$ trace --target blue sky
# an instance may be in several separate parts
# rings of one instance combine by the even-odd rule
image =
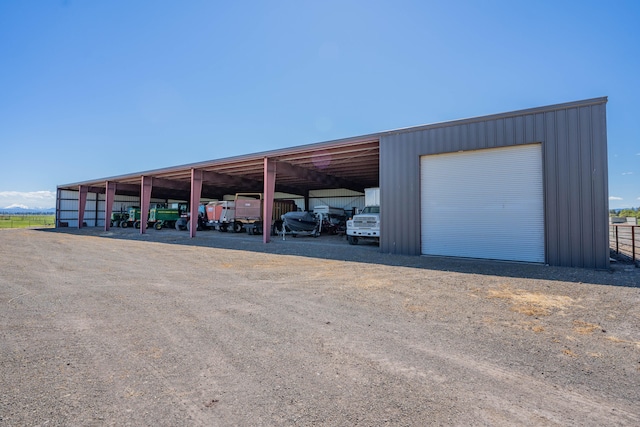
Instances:
[[[57,185],[400,128],[604,96],[610,97],[607,109],[610,208],[640,206],[640,1],[401,1],[117,1],[38,1],[2,0],[0,8],[0,207],[18,204],[34,207],[53,207]]]

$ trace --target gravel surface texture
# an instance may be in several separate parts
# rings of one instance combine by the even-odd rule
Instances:
[[[188,425],[221,426],[270,426],[577,425],[640,425],[640,268],[615,262],[609,272],[516,263],[380,254],[376,245],[350,246],[339,236],[277,238],[263,245],[260,236],[207,231],[190,240],[186,232],[149,230],[144,236],[135,229],[0,230],[0,426],[165,426]]]

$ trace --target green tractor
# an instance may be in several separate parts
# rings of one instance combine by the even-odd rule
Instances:
[[[120,227],[125,228],[131,227],[140,228],[140,223],[141,209],[138,207],[129,207],[126,220],[121,221]]]
[[[114,212],[111,214],[110,225],[112,227],[121,227],[122,222],[126,222],[129,216],[128,212],[120,211],[122,212]]]
[[[180,220],[180,213],[179,209],[175,208],[151,208],[149,214],[149,218],[147,223],[148,227],[154,227],[156,230],[160,230],[165,227],[174,228],[176,225],[176,221]]]

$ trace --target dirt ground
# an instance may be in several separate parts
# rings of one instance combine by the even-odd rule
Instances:
[[[135,230],[0,230],[0,426],[204,425],[209,426],[284,426],[561,425],[640,425],[640,268],[616,263],[610,272],[501,262],[384,255],[373,245],[350,246],[340,237],[276,239],[265,246],[258,237],[205,231],[193,239],[175,230],[150,230],[143,236]]]

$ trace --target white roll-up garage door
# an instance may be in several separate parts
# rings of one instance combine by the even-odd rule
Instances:
[[[421,158],[421,239],[422,254],[535,262],[544,262],[544,218],[541,144],[519,146],[425,156]]]

